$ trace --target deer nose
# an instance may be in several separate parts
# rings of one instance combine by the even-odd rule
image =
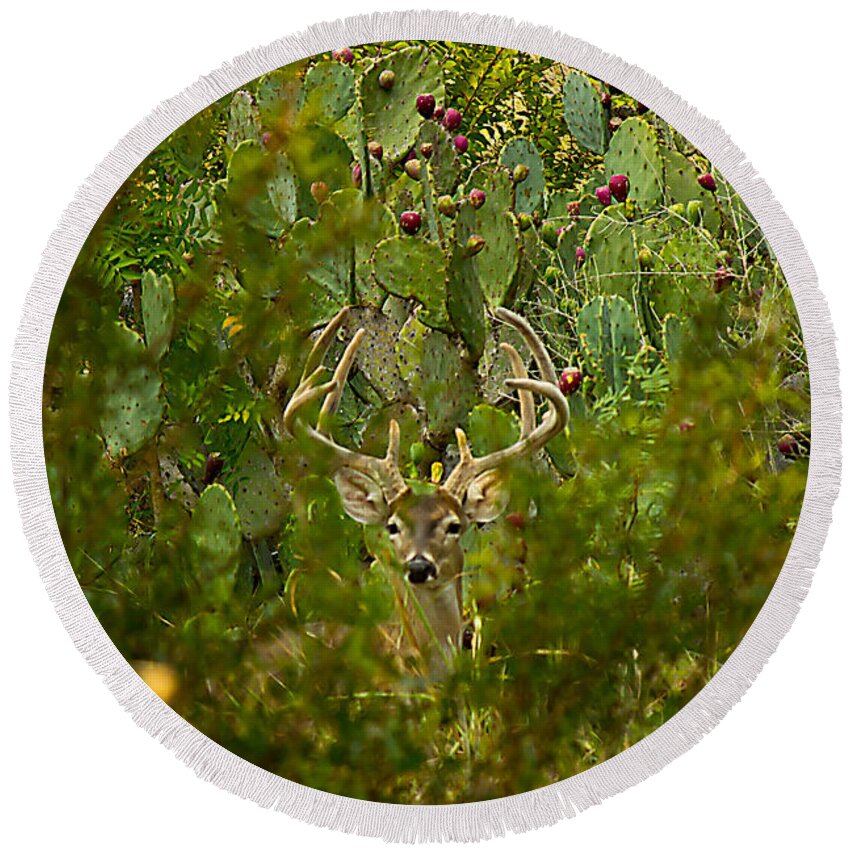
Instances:
[[[436,578],[437,574],[436,567],[431,561],[424,557],[420,556],[416,556],[407,562],[407,578],[413,584],[420,584]]]

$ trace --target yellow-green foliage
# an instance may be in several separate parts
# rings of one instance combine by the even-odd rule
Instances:
[[[195,727],[235,753],[275,773],[334,793],[389,802],[438,804],[486,799],[533,789],[582,770],[640,740],[682,707],[729,656],[768,595],[790,545],[806,482],[809,410],[807,368],[794,306],[775,258],[750,214],[719,174],[715,196],[694,184],[711,163],[650,112],[628,119],[611,135],[599,82],[544,59],[473,44],[407,43],[358,47],[351,68],[326,55],[273,72],[205,110],[154,151],[119,191],[89,238],[69,280],[52,334],[44,386],[45,451],[56,514],[68,555],[95,613],[127,659],[168,665],[178,686],[171,703]],[[465,427],[476,452],[498,449],[518,434],[517,404],[502,388],[509,371],[498,341],[522,345],[491,313],[501,303],[525,315],[551,351],[557,370],[577,366],[584,380],[569,396],[570,428],[534,460],[510,470],[511,503],[499,521],[465,533],[464,608],[477,631],[445,682],[424,682],[393,646],[392,550],[382,529],[364,529],[346,516],[323,459],[283,434],[281,413],[300,377],[312,336],[346,303],[352,307],[326,360],[330,364],[359,327],[368,330],[332,426],[340,443],[383,454],[391,417],[401,423],[403,472],[417,489],[444,478],[457,458],[452,428]],[[414,98],[424,92],[463,112],[463,124],[451,134],[417,114]],[[634,191],[627,202],[604,210],[593,191],[613,176],[607,166],[627,174]],[[403,210],[420,212],[422,228],[413,236],[398,229]],[[410,149],[424,162],[418,180],[403,170]],[[435,214],[436,197],[448,194],[457,214]],[[777,447],[792,432],[800,448],[791,458]],[[476,187],[487,194],[477,210],[466,201]],[[377,82],[388,67],[397,75],[388,89]],[[461,154],[451,139],[458,131],[470,140]],[[638,111],[625,93],[616,108]],[[529,174],[514,184],[518,164]]]

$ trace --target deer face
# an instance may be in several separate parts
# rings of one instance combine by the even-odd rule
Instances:
[[[347,514],[363,524],[384,525],[398,562],[403,568],[408,583],[423,588],[437,588],[459,576],[463,567],[462,535],[471,523],[492,521],[502,513],[507,504],[507,492],[499,476],[491,472],[479,476],[469,485],[463,502],[442,486],[432,492],[416,494],[407,488],[389,504],[381,483],[369,475],[352,469],[341,469],[334,478]]]

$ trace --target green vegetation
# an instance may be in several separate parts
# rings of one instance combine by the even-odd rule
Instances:
[[[458,43],[376,44],[278,69],[201,112],[155,150],[117,193],[86,243],[64,293],[51,338],[44,385],[44,445],[57,519],[72,566],[106,632],[143,675],[158,663],[171,684],[163,695],[190,723],[230,750],[272,772],[335,793],[387,802],[445,803],[481,800],[529,790],[574,774],[625,749],[667,720],[703,686],[734,649],[766,598],[790,546],[807,478],[808,372],[794,305],[774,255],[751,215],[725,180],[686,139],[626,94],[551,61],[502,49]],[[570,429],[534,461],[511,471],[511,502],[501,520],[466,532],[464,594],[471,644],[440,684],[421,679],[415,659],[391,650],[394,615],[385,535],[348,519],[320,461],[282,432],[281,411],[296,387],[314,333],[345,305],[352,305],[332,355],[362,326],[367,332],[332,428],[339,442],[377,455],[386,451],[388,420],[400,422],[404,474],[421,486],[450,470],[458,457],[452,430],[464,426],[475,452],[491,451],[516,439],[517,403],[503,388],[511,368],[497,344],[518,341],[492,314],[500,304],[525,315],[551,352],[571,408]]]

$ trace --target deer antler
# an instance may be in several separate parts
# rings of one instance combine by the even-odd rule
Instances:
[[[555,370],[545,346],[524,318],[504,308],[496,308],[496,317],[511,325],[521,334],[531,351],[540,374],[539,380],[529,378],[522,359],[516,349],[508,343],[502,343],[500,347],[507,354],[515,377],[504,382],[507,387],[519,391],[521,430],[519,441],[510,446],[477,459],[473,457],[464,431],[458,427],[456,431],[460,460],[445,482],[444,488],[462,502],[468,487],[475,478],[508,462],[534,453],[565,429],[569,416],[569,409],[565,398],[558,386]],[[548,409],[535,428],[534,392],[542,396],[548,401]]]
[[[388,503],[406,491],[407,487],[399,468],[399,452],[400,434],[397,420],[390,420],[387,454],[382,458],[358,453],[337,444],[330,435],[330,422],[337,409],[358,348],[366,332],[361,327],[347,345],[330,381],[319,383],[326,370],[322,363],[327,352],[349,311],[345,306],[328,324],[316,341],[306,361],[302,378],[283,413],[284,429],[293,436],[297,427],[327,451],[334,469],[345,467],[365,473],[379,483]],[[308,423],[298,415],[306,405],[324,396],[316,427]]]

